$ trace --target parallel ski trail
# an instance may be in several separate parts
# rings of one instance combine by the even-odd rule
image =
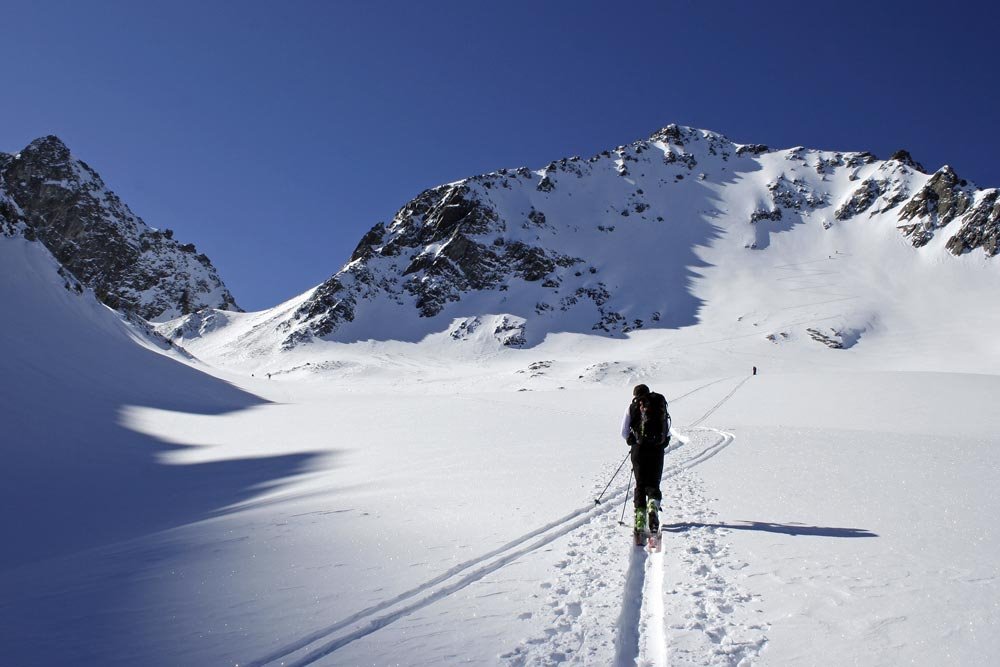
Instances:
[[[290,667],[302,667],[310,664],[357,640],[369,635],[393,622],[452,594],[496,571],[519,558],[540,548],[590,522],[596,517],[616,509],[614,505],[608,504],[598,507],[575,521],[571,522],[548,534],[539,540],[520,549],[506,553],[501,557],[470,572],[451,583],[412,603],[382,616],[370,620],[365,626],[325,644],[294,661],[284,663]]]
[[[668,639],[665,625],[663,557],[661,553],[646,554],[642,575],[641,596],[635,602],[634,593],[627,584],[624,593],[622,613],[620,618],[636,616],[637,624],[635,631],[624,632],[623,626],[619,623],[619,636],[616,642],[615,666],[623,667],[637,664],[652,667],[668,665]],[[693,430],[714,432],[719,436],[718,440],[701,449],[686,459],[665,469],[662,479],[673,477],[711,459],[735,441],[734,434],[718,429],[699,426],[731,399],[751,377],[747,375],[725,396],[688,427]],[[630,645],[633,649],[628,651],[624,644]],[[630,566],[629,577],[634,575]]]
[[[694,427],[699,425],[705,421],[721,407],[749,380],[751,376],[747,376],[733,388],[734,389],[698,419],[691,423],[690,426]]]
[[[300,650],[336,632],[423,593],[466,571],[518,547],[528,541],[549,531],[564,525],[583,515],[587,515],[585,522],[597,514],[594,507],[589,506],[581,508],[502,545],[491,551],[453,566],[438,576],[400,594],[364,609],[331,625],[318,630],[278,649],[272,653],[257,660],[246,663],[247,667],[261,667]],[[611,497],[621,495],[623,489],[617,489]],[[606,510],[611,506],[610,502],[605,506],[600,506]],[[478,579],[490,572],[483,572]],[[528,550],[537,549],[540,544]]]
[[[648,555],[644,549],[632,548],[623,591],[624,603],[618,618],[616,629],[614,665],[618,667],[629,667],[635,665],[639,656],[640,640],[641,601],[644,597],[644,588]]]
[[[664,578],[664,558],[662,552],[650,554],[647,564],[647,585],[643,593],[643,608],[642,612],[643,624],[640,653],[643,664],[656,665],[667,665],[667,641],[665,625],[664,594],[663,584]]]
[[[630,488],[628,484],[615,487],[602,504],[582,507],[481,555],[458,564],[430,580],[289,643],[258,659],[244,663],[248,667],[262,667],[284,658],[281,664],[299,667],[310,664],[414,612],[451,595],[520,558],[543,547],[599,517],[616,509]],[[728,445],[717,442],[664,472],[665,477],[703,462]],[[671,401],[675,402],[729,378],[721,378],[698,387]],[[325,639],[330,640],[291,661],[286,659]],[[723,400],[711,409],[710,414],[731,397],[748,378],[744,378]],[[637,580],[640,594],[645,576],[644,567],[639,569]],[[633,658],[637,650],[637,644],[632,642]],[[346,630],[350,631],[330,639],[334,635]],[[634,613],[637,620],[639,611],[637,607]]]
[[[631,548],[631,555],[622,596],[622,606],[617,625],[614,665],[618,667],[631,667],[636,664],[647,666],[665,666],[667,662],[667,639],[665,627],[663,577],[664,558],[662,553],[650,553],[643,549]],[[662,479],[666,480],[709,460],[735,441],[734,434],[708,427],[701,427],[693,430],[716,433],[719,438],[688,457],[665,468]]]

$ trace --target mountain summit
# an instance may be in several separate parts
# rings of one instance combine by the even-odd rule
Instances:
[[[236,303],[208,258],[198,252],[193,244],[182,244],[173,238],[173,231],[150,228],[123,203],[90,166],[75,158],[59,138],[51,135],[36,140],[16,155],[0,153],[0,226],[9,232],[19,225],[27,238],[40,240],[63,266],[94,291],[104,303],[121,311],[155,321],[168,319],[208,307],[226,310],[238,310]]]
[[[586,158],[564,158],[539,169],[505,169],[428,189],[402,207],[388,225],[379,223],[364,235],[347,264],[317,288],[255,319],[253,338],[288,349],[308,340],[416,340],[445,331],[455,340],[487,336],[506,346],[532,346],[551,333],[568,332],[618,336],[641,328],[680,328],[700,322],[706,299],[694,286],[709,268],[735,276],[775,244],[807,239],[804,250],[832,254],[851,238],[868,245],[890,228],[898,241],[909,241],[912,257],[929,255],[994,257],[1000,250],[1000,207],[997,189],[979,190],[946,166],[930,174],[904,150],[883,161],[866,152],[832,152],[801,148],[774,150],[759,144],[739,144],[715,132],[671,125],[645,139]],[[172,329],[177,337],[195,337],[206,328],[203,314]],[[733,289],[750,289],[749,282],[733,283]]]

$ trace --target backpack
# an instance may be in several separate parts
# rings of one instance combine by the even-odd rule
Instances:
[[[650,392],[650,393],[633,399],[637,409],[633,417],[632,428],[638,444],[665,445],[669,439],[669,416],[666,399],[658,393]]]

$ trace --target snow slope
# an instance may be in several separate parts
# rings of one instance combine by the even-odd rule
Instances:
[[[20,570],[4,577],[3,627],[19,627],[21,636],[4,638],[23,664],[64,664],[85,655],[92,664],[556,664],[818,664],[981,664],[997,656],[997,542],[989,523],[998,508],[997,418],[987,409],[1000,386],[993,375],[828,372],[711,378],[699,383],[648,378],[669,395],[681,439],[668,455],[664,477],[666,534],[663,553],[649,556],[631,546],[628,530],[617,525],[626,490],[623,472],[599,506],[592,502],[625,454],[613,431],[628,394],[623,387],[526,392],[398,393],[385,411],[386,395],[256,379],[252,388],[275,403],[252,411],[211,416],[133,407],[124,418],[134,430],[184,444],[166,463],[185,466],[246,460],[278,452],[315,452],[306,475],[269,488],[207,520]],[[109,588],[119,594],[100,608],[99,625],[64,610],[82,608]]]
[[[291,474],[302,459],[273,459],[266,465],[203,466],[184,469],[161,464],[175,447],[165,442],[135,432],[120,424],[120,412],[133,405],[183,413],[222,414],[262,405],[264,400],[176,361],[186,357],[172,349],[167,357],[149,339],[95,299],[90,290],[80,293],[72,289],[72,276],[59,276],[57,263],[40,243],[0,235],[0,302],[7,317],[0,333],[0,402],[3,406],[3,483],[0,487],[0,533],[5,536],[0,565],[4,569],[197,520],[221,505],[249,496],[251,488],[281,471]]]
[[[0,329],[2,456],[0,471],[0,644],[4,663],[23,665],[508,665],[993,664],[1000,660],[998,539],[990,521],[1000,511],[998,433],[1000,264],[980,251],[951,256],[940,233],[918,249],[895,227],[854,220],[840,225],[800,224],[768,234],[766,248],[747,249],[746,227],[724,225],[714,237],[671,256],[692,274],[681,291],[699,304],[690,321],[597,335],[557,326],[519,349],[496,339],[511,312],[450,313],[389,340],[359,335],[283,346],[287,324],[319,288],[259,314],[209,311],[164,325],[195,357],[158,348],[89,295],[67,290],[50,255],[39,244],[0,236],[0,305],[12,322]],[[676,434],[663,471],[665,547],[658,555],[635,549],[620,519],[627,507],[628,469],[615,477],[600,504],[594,502],[627,453],[616,431],[636,382],[646,382],[670,399]],[[737,201],[762,184],[736,180]]]

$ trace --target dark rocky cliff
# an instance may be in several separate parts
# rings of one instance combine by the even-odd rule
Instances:
[[[174,239],[171,231],[151,229],[113,192],[108,189],[99,175],[84,162],[74,158],[63,142],[53,135],[35,140],[17,155],[0,154],[0,223],[9,232],[20,223],[26,237],[42,242],[61,264],[93,291],[104,303],[123,312],[150,320],[167,319],[208,307],[233,310],[239,308],[208,258],[197,251],[193,244],[183,244]]]

